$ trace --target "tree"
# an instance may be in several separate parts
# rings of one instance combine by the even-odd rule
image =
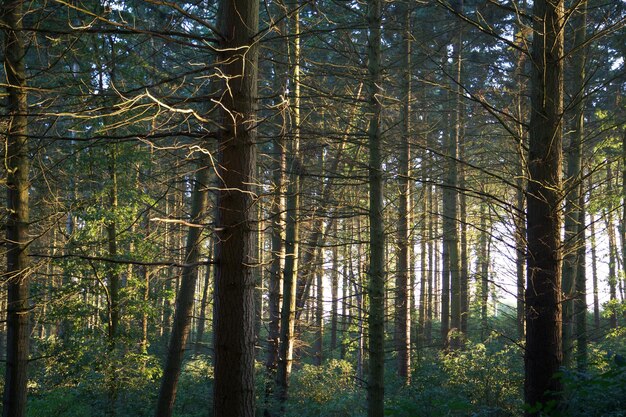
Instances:
[[[528,277],[526,292],[526,315],[525,400],[531,407],[526,412],[526,416],[536,416],[553,402],[559,400],[560,382],[555,376],[562,362],[561,337],[561,268],[560,207],[561,195],[563,91],[563,41],[564,5],[562,0],[538,0],[533,3],[533,34],[532,51],[531,106],[529,141],[527,205]]]
[[[369,174],[369,232],[370,258],[368,288],[368,293],[370,306],[369,313],[369,356],[368,387],[368,417],[382,417],[384,413],[384,293],[385,286],[384,273],[384,258],[385,240],[383,220],[383,190],[381,145],[382,147],[381,132],[382,95],[381,84],[382,79],[381,64],[381,0],[369,0],[367,4],[367,14],[368,38],[367,50],[368,66],[368,99],[370,117],[368,134],[369,160],[368,168]]]
[[[412,76],[411,67],[411,8],[407,2],[401,1],[400,6],[403,45],[402,80],[402,95],[401,120],[402,126],[400,150],[398,159],[399,167],[398,172],[400,193],[399,200],[398,227],[398,246],[396,292],[396,321],[395,325],[396,349],[398,353],[398,374],[408,385],[410,381],[411,357],[411,309],[410,254],[412,250],[410,231],[410,196],[411,190],[410,171],[411,151],[410,146],[411,124],[411,80]]]
[[[27,248],[30,242],[29,229],[29,186],[28,109],[25,64],[25,37],[22,29],[23,17],[21,0],[4,1],[1,11],[3,24],[4,67],[6,72],[8,127],[5,160],[7,171],[7,204],[8,214],[6,226],[7,264],[7,313],[6,366],[3,401],[3,417],[22,417],[26,415],[27,384],[27,369],[29,353],[30,314],[29,291],[30,275]]]
[[[172,415],[177,389],[178,380],[191,326],[191,317],[193,313],[194,298],[198,271],[198,265],[201,254],[202,232],[202,223],[207,211],[208,201],[207,189],[209,176],[207,164],[205,158],[200,159],[205,163],[199,169],[194,183],[189,231],[187,237],[183,270],[180,287],[176,301],[176,307],[165,366],[158,399],[156,413],[156,417],[168,417]]]
[[[215,376],[213,409],[215,417],[249,417],[255,415],[254,374],[254,324],[255,320],[254,295],[255,278],[252,271],[255,266],[253,205],[254,201],[255,148],[257,72],[258,48],[255,37],[258,33],[259,5],[255,0],[223,0],[220,4],[220,63],[224,93],[221,99],[222,112],[219,145],[219,167],[217,172],[220,183],[218,196],[216,265],[214,334],[215,342],[214,372]]]

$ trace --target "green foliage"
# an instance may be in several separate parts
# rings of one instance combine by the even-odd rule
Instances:
[[[510,415],[520,408],[521,388],[523,381],[523,373],[521,367],[521,352],[515,345],[502,345],[491,339],[484,343],[467,343],[465,349],[442,355],[442,366],[448,377],[450,387],[461,392],[473,405],[501,411],[498,415]]]
[[[326,362],[321,366],[306,365],[292,374],[289,400],[286,406],[288,416],[299,417],[315,416],[338,417],[361,416],[364,410],[364,403],[363,392],[357,389],[355,378],[355,372],[351,364],[346,361],[333,359]]]

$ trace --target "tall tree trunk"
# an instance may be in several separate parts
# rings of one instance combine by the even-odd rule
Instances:
[[[585,198],[582,163],[584,135],[585,75],[586,48],[580,48],[586,41],[586,30],[587,0],[582,0],[578,5],[573,15],[572,23],[574,27],[574,47],[579,49],[572,55],[573,77],[572,83],[574,102],[572,109],[574,119],[571,137],[572,158],[578,159],[574,165],[578,165],[578,172],[574,173],[576,183],[571,185],[577,189],[577,193],[572,193],[572,200],[577,195],[578,217],[576,221],[576,237],[575,241],[576,259],[576,268],[573,297],[574,332],[572,332],[576,339],[577,354],[576,358],[577,368],[583,372],[587,367],[587,336],[586,319],[587,313],[586,298],[587,294],[586,285],[586,277]],[[623,148],[624,155],[626,156],[626,141]],[[626,256],[626,246],[622,246],[623,252]],[[622,171],[625,180],[626,178],[626,171]],[[564,327],[567,321],[564,316]]]
[[[348,277],[349,277],[348,264],[349,260],[351,260],[351,245],[347,244],[343,248],[342,284],[341,286],[342,290],[342,300],[341,315],[342,319],[341,328],[341,332],[342,336],[340,352],[340,358],[345,360],[347,348],[345,340],[351,320],[350,313],[350,309],[348,303],[350,299],[350,283]]]
[[[316,279],[315,316],[315,328],[316,332],[315,341],[315,346],[314,363],[319,366],[322,364],[323,356],[323,345],[324,323],[323,277],[323,262],[319,266],[316,274],[317,280]],[[324,255],[319,255],[322,260]],[[322,252],[321,247],[318,251]]]
[[[384,413],[384,299],[385,277],[384,271],[385,247],[383,204],[382,158],[381,151],[382,146],[380,122],[382,111],[381,102],[382,98],[381,45],[381,0],[368,0],[367,7],[368,39],[368,95],[369,111],[371,115],[368,133],[369,155],[369,230],[370,259],[368,287],[369,309],[369,359],[368,382],[368,417],[383,417]]]
[[[615,310],[617,302],[617,290],[616,261],[616,242],[612,207],[608,210],[604,210],[604,214],[608,238],[609,248],[609,271],[608,275],[609,291],[609,320],[610,328],[614,329],[617,328],[617,315]],[[612,181],[610,173],[610,168],[607,164],[607,169],[609,172],[607,175],[607,180],[610,188]]]
[[[215,291],[214,340],[215,351],[213,413],[217,417],[253,417],[255,412],[254,374],[255,345],[254,324],[255,319],[254,294],[255,279],[253,262],[256,255],[253,251],[255,238],[254,211],[250,209],[253,205],[255,162],[257,74],[258,46],[255,37],[258,33],[259,3],[253,0],[221,0],[219,13],[220,31],[224,36],[220,45],[221,71],[228,82],[229,94],[224,94],[222,100],[222,129],[219,142],[220,150],[219,177],[222,181],[218,199]]]
[[[587,292],[586,283],[587,279],[586,272],[586,258],[585,217],[585,198],[583,190],[582,181],[580,185],[581,189],[579,204],[580,208],[579,212],[580,240],[577,251],[577,270],[575,288],[574,308],[575,326],[575,331],[577,354],[576,359],[577,365],[577,369],[584,372],[587,368],[588,356],[587,321],[587,305],[586,300]]]
[[[204,338],[204,334],[206,326],[207,312],[207,306],[209,303],[209,290],[211,283],[211,277],[213,269],[211,266],[213,259],[212,253],[214,244],[211,240],[208,245],[210,252],[207,257],[207,264],[204,271],[204,281],[202,284],[202,296],[200,302],[200,308],[196,326],[196,333],[194,347],[194,355],[199,355],[202,349],[205,345]]]
[[[561,324],[561,242],[560,233],[561,219],[559,214],[561,200],[563,89],[563,37],[564,9],[563,0],[536,0],[533,4],[534,23],[532,48],[531,109],[528,168],[529,177],[527,194],[528,283],[526,291],[526,312],[527,324],[525,366],[525,402],[532,406],[560,400],[561,383],[555,376],[562,363]],[[525,414],[529,416],[538,416],[540,412],[528,409]]]
[[[108,292],[107,304],[108,308],[108,347],[110,355],[107,379],[107,392],[108,398],[107,405],[105,413],[109,416],[115,416],[116,410],[118,377],[117,372],[118,364],[116,348],[119,331],[120,313],[119,303],[120,275],[116,264],[110,263],[107,266]],[[109,199],[108,203],[113,215],[106,227],[107,236],[108,256],[112,259],[116,258],[118,254],[117,245],[117,238],[118,192],[117,159],[117,150],[115,145],[109,156],[109,176],[110,182]]]
[[[200,259],[201,252],[200,248],[202,240],[202,224],[206,214],[208,203],[207,187],[209,178],[207,169],[203,165],[197,174],[193,192],[190,220],[191,225],[187,233],[184,263],[181,282],[176,301],[176,306],[170,339],[157,405],[155,416],[160,417],[168,417],[172,415],[177,389],[177,385],[190,331],[198,269],[197,265]]]
[[[330,277],[331,285],[331,332],[330,349],[331,353],[335,352],[337,345],[338,315],[338,289],[339,277],[338,270],[339,266],[338,251],[337,243],[332,248],[332,268]],[[337,239],[337,232],[338,230],[337,221],[335,221],[333,234]]]
[[[590,213],[590,235],[589,239],[591,248],[591,260],[592,274],[593,296],[594,329],[596,332],[600,330],[600,308],[598,286],[597,254],[596,243],[596,232],[595,228],[596,224],[596,219],[593,213]],[[591,174],[589,177],[589,184],[588,186],[590,197],[593,189],[593,182]]]
[[[487,205],[485,201],[481,201],[480,210],[480,229],[479,250],[477,270],[480,271],[480,295],[479,299],[481,312],[481,339],[485,340],[488,336],[489,329],[488,324],[488,306],[489,284],[489,267],[488,244],[489,232],[487,224]]]
[[[403,1],[398,4],[402,7],[399,12],[401,16],[403,29],[402,37],[403,41],[402,84],[403,104],[401,110],[402,135],[398,160],[399,166],[398,171],[400,195],[399,200],[398,227],[398,248],[395,305],[395,338],[398,363],[398,376],[403,379],[406,384],[410,384],[411,354],[410,345],[411,323],[410,292],[411,284],[409,279],[410,257],[410,199],[411,182],[409,178],[411,154],[410,144],[411,126],[410,120],[411,80],[411,22],[410,18],[411,9],[407,1]]]
[[[286,205],[285,250],[285,263],[283,279],[283,298],[280,327],[280,345],[277,375],[278,396],[281,403],[285,401],[288,395],[289,381],[293,363],[295,332],[297,292],[297,281],[299,265],[299,225],[300,185],[301,165],[299,152],[300,144],[300,24],[299,0],[295,1],[296,10],[292,19],[293,27],[293,70],[292,77],[294,92],[292,111],[291,145],[287,163],[289,179],[287,190]]]
[[[435,246],[433,230],[433,221],[436,217],[433,212],[433,190],[432,185],[425,183],[427,187],[427,203],[426,219],[428,227],[427,233],[428,259],[427,294],[427,305],[425,323],[425,341],[428,345],[432,345],[432,328],[433,318],[437,315],[436,302],[436,297],[437,291],[435,287],[435,283],[438,276],[436,272],[435,250]]]
[[[1,9],[3,25],[4,45],[4,66],[8,83],[6,87],[8,124],[6,140],[5,162],[7,170],[6,184],[7,188],[6,254],[7,258],[7,316],[6,365],[3,400],[3,417],[24,417],[26,413],[27,383],[27,369],[29,350],[29,322],[30,318],[29,293],[30,274],[27,247],[29,240],[29,167],[27,115],[28,111],[25,66],[25,39],[22,29],[22,0],[6,0]]]
[[[266,405],[265,416],[268,417],[272,415],[270,408],[274,386],[276,379],[279,360],[280,339],[281,305],[283,298],[283,268],[285,263],[284,232],[285,223],[284,212],[285,203],[284,182],[284,173],[286,169],[286,155],[284,147],[284,133],[287,128],[287,115],[288,107],[284,106],[282,110],[282,117],[283,125],[280,133],[275,136],[272,141],[273,159],[272,165],[273,181],[273,188],[272,201],[270,206],[271,226],[271,262],[268,280],[268,334],[266,364],[266,369],[268,376],[268,381],[266,387]]]

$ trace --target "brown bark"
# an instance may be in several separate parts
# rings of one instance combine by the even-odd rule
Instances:
[[[410,171],[411,150],[410,145],[411,124],[410,120],[411,80],[411,23],[410,19],[411,9],[406,1],[402,1],[400,11],[403,29],[402,37],[403,41],[402,85],[403,103],[401,111],[402,135],[398,161],[399,187],[400,191],[399,202],[397,244],[398,248],[395,305],[395,340],[397,355],[397,369],[398,375],[406,384],[410,384],[411,352],[410,346],[411,334],[410,271],[410,194],[411,190]]]
[[[168,417],[172,415],[183,358],[187,347],[187,341],[191,327],[191,318],[193,314],[194,297],[198,272],[197,264],[200,258],[200,247],[203,229],[201,225],[206,214],[208,203],[207,187],[208,179],[208,168],[202,167],[197,174],[193,192],[190,223],[194,225],[189,227],[186,243],[184,263],[194,265],[183,268],[181,281],[176,301],[176,305],[168,349],[155,415],[159,417]]]
[[[560,401],[561,382],[554,377],[562,363],[561,326],[561,272],[560,205],[561,201],[563,89],[563,39],[564,9],[563,0],[538,0],[533,3],[534,23],[533,30],[532,57],[533,69],[531,81],[531,112],[529,144],[527,204],[528,280],[526,291],[526,316],[527,324],[525,366],[525,402],[531,406],[541,405],[544,409],[550,403]],[[538,416],[540,411],[533,409],[525,412],[527,416]]]
[[[368,99],[370,116],[368,134],[369,156],[369,245],[370,255],[368,289],[369,307],[369,344],[368,395],[368,417],[383,417],[384,413],[384,324],[385,320],[384,301],[385,275],[384,267],[385,263],[385,248],[383,200],[381,119],[382,111],[382,91],[381,84],[382,80],[381,59],[381,0],[369,0],[367,4],[368,42],[367,52],[368,58]]]
[[[3,417],[22,417],[26,415],[27,381],[27,370],[29,351],[29,321],[30,317],[29,294],[30,275],[27,248],[29,241],[28,227],[29,221],[29,181],[28,126],[27,116],[28,110],[25,73],[25,40],[22,31],[22,0],[14,0],[4,2],[1,10],[3,23],[4,47],[4,66],[6,74],[7,114],[8,127],[7,132],[5,162],[7,170],[7,206],[6,241],[7,271],[5,279],[7,283],[7,312],[6,365],[3,401]]]
[[[254,323],[255,319],[254,294],[255,279],[254,274],[255,220],[253,206],[255,162],[257,71],[258,46],[254,38],[258,33],[259,3],[252,0],[221,0],[219,13],[220,31],[223,37],[220,46],[221,73],[228,79],[229,92],[222,96],[222,129],[219,140],[220,152],[218,170],[221,183],[218,198],[215,291],[214,344],[215,348],[214,371],[215,375],[213,413],[217,417],[253,417],[255,412],[254,376],[255,344]]]

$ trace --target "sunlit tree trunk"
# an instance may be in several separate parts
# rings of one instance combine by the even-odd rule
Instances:
[[[338,315],[338,301],[339,267],[338,248],[336,243],[332,248],[332,269],[330,274],[331,288],[331,333],[330,348],[331,352],[335,352],[337,345]],[[337,237],[338,228],[338,224],[337,220],[334,224],[333,236]]]
[[[29,241],[29,165],[27,116],[28,112],[25,66],[25,38],[22,29],[22,0],[6,0],[0,10],[2,15],[4,42],[4,67],[6,76],[7,112],[7,128],[5,157],[4,161],[7,171],[6,183],[7,191],[6,244],[7,267],[5,279],[7,283],[7,317],[6,357],[3,402],[3,417],[24,417],[26,413],[27,385],[27,370],[29,351],[29,321],[30,317],[29,292],[30,275],[27,248]]]
[[[574,278],[572,300],[573,325],[572,338],[576,338],[576,358],[577,368],[583,372],[587,367],[587,327],[586,323],[587,309],[586,298],[587,294],[586,283],[586,255],[585,198],[582,163],[584,135],[585,75],[586,48],[580,48],[586,41],[586,30],[587,0],[582,0],[573,12],[572,24],[574,28],[574,47],[578,49],[572,56],[573,77],[572,81],[573,97],[574,103],[572,107],[573,121],[573,128],[571,134],[571,159],[578,159],[573,165],[570,178],[576,175],[575,182],[572,186],[576,188],[577,192],[571,194],[570,198],[578,197],[578,201],[573,202],[577,205],[576,234],[574,242],[576,272]],[[564,348],[564,364],[568,365],[565,358],[566,348]],[[564,313],[564,327],[568,324]],[[576,210],[573,210],[572,215],[576,214]],[[623,148],[626,156],[626,147]],[[626,170],[623,177],[626,178]],[[577,168],[577,172],[572,171]]]
[[[293,42],[292,83],[294,90],[291,108],[292,115],[291,140],[290,147],[287,157],[288,180],[286,202],[285,253],[285,258],[283,280],[283,299],[281,312],[280,333],[280,344],[277,376],[278,396],[281,403],[287,399],[290,378],[293,362],[294,350],[297,292],[297,281],[299,266],[299,221],[298,214],[300,203],[300,157],[299,153],[300,141],[300,13],[298,8],[290,21],[293,25]],[[299,1],[295,1],[294,7],[299,8]]]

